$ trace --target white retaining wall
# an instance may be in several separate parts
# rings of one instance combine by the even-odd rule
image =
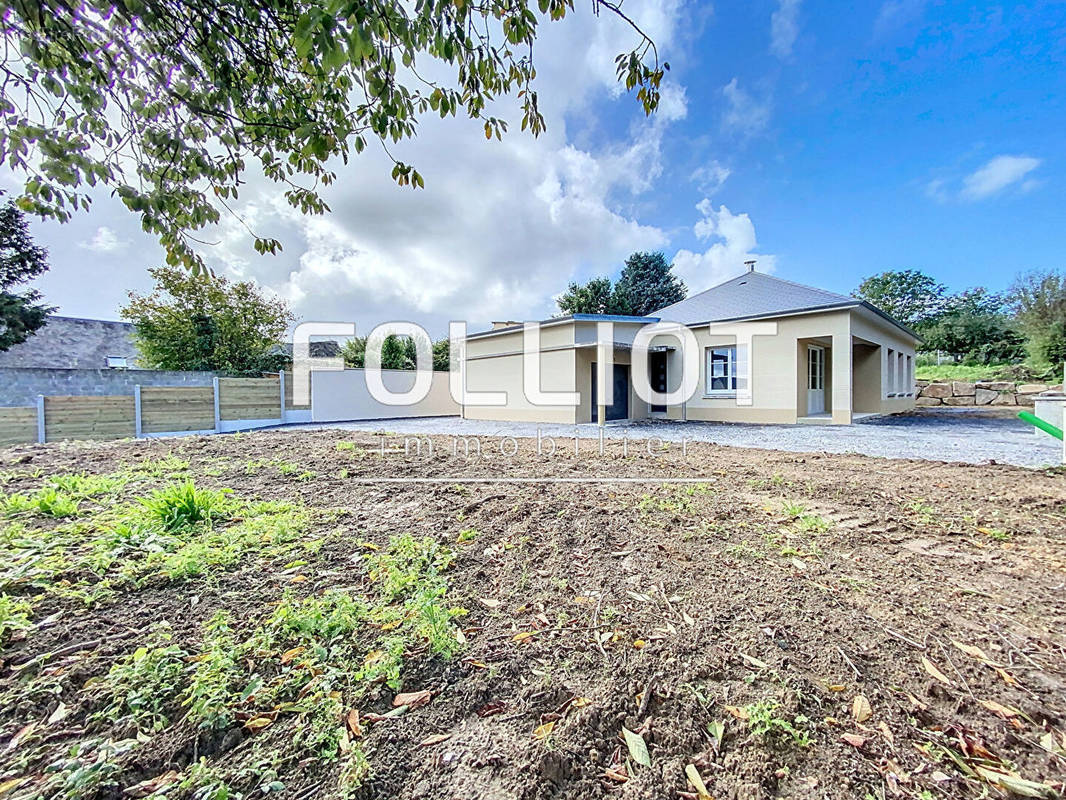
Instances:
[[[394,406],[381,403],[372,397],[366,383],[365,369],[346,369],[342,370],[313,370],[311,376],[312,422],[330,422],[408,417],[445,416],[459,415],[462,407],[451,398],[449,391],[449,372],[433,372],[430,390],[425,399],[415,405]],[[400,370],[381,370],[382,382],[388,390],[396,393],[408,391],[414,386],[416,372]]]

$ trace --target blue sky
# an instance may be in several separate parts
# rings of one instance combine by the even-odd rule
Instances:
[[[718,4],[673,59],[673,76],[686,87],[689,113],[665,143],[666,168],[653,209],[645,218],[668,229],[705,195],[686,177],[705,162],[715,160],[731,173],[712,199],[755,220],[760,249],[774,254],[779,275],[843,292],[851,291],[862,276],[887,268],[922,268],[956,289],[976,283],[1005,288],[1017,271],[1037,267],[1066,267],[1066,197],[1063,164],[1066,116],[1066,3],[1006,6],[901,2],[854,4],[843,17],[838,3],[795,3],[795,40],[790,50],[774,49],[769,20],[779,3]],[[734,79],[754,103],[746,133],[722,128],[729,105],[721,89]],[[966,178],[992,162],[1003,172],[966,192]],[[690,231],[674,237],[678,246],[698,247]],[[993,162],[1004,156],[1032,161]],[[1013,180],[1008,179],[1034,162],[1039,163]]]
[[[306,219],[285,206],[276,187],[252,173],[238,208],[253,229],[282,239],[284,251],[277,257],[258,257],[242,224],[231,218],[204,234],[206,260],[222,274],[251,278],[290,300],[303,320],[354,320],[363,332],[380,321],[410,318],[440,336],[449,319],[466,319],[474,329],[493,319],[539,319],[554,312],[553,298],[572,280],[617,273],[626,254],[638,249],[663,249],[695,292],[740,272],[746,257],[782,277],[848,294],[864,276],[891,268],[921,268],[957,291],[977,283],[1001,290],[1024,268],[1066,268],[1066,3],[975,5],[898,0],[847,4],[794,0],[710,4],[672,0],[626,0],[625,9],[652,34],[671,67],[660,112],[648,120],[614,82],[613,56],[633,45],[632,32],[606,12],[595,19],[584,2],[562,23],[544,23],[538,43],[538,85],[549,131],[535,141],[515,125],[502,142],[485,142],[477,122],[425,120],[418,138],[394,150],[424,172],[427,190],[397,189],[388,178],[388,159],[372,148],[343,169],[327,195],[333,214]],[[35,222],[32,230],[51,250],[53,271],[39,282],[48,300],[70,315],[115,318],[129,288],[148,288],[147,268],[161,263],[160,249],[115,201],[100,193],[92,211],[65,225]],[[12,175],[0,172],[0,184],[15,189]],[[506,101],[496,111],[517,121]]]

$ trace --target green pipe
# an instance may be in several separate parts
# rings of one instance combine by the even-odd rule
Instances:
[[[1063,440],[1063,431],[1057,427],[1051,424],[1029,412],[1023,411],[1018,413],[1018,418],[1034,426],[1060,440]]]

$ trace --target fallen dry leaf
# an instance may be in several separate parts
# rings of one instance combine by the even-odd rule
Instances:
[[[1051,786],[1041,783],[1024,779],[1016,775],[999,771],[979,765],[974,767],[975,771],[983,778],[991,784],[998,786],[1018,795],[1037,798],[1055,798],[1059,795]]]
[[[642,649],[645,647],[646,643],[643,639],[636,639],[633,643],[633,647],[637,649]]]
[[[479,598],[480,603],[487,608],[491,609],[495,609],[500,607],[501,601],[494,599],[488,598]]]
[[[711,800],[711,797],[697,769],[694,764],[688,764],[685,769],[685,773],[689,783],[696,791],[699,800]]]
[[[533,733],[535,739],[540,740],[544,740],[550,735],[554,728],[556,723],[555,720],[541,725],[536,728]]]
[[[513,638],[513,642],[521,642],[529,639],[538,635],[539,631],[528,631],[516,634]]]
[[[442,733],[429,736],[419,742],[419,745],[425,747],[432,746],[444,742],[451,738],[451,734],[447,733]]]
[[[356,709],[351,709],[347,715],[346,720],[348,729],[353,736],[358,737],[362,737],[364,733],[364,729],[361,724],[359,711]]]
[[[246,721],[244,724],[245,729],[253,732],[261,730],[273,723],[274,719],[272,715],[263,714],[252,718]]]
[[[156,793],[176,782],[180,776],[177,771],[172,770],[155,777],[142,781],[123,790],[126,795],[135,798],[142,798]]]
[[[642,735],[629,730],[623,726],[622,731],[625,741],[631,757],[637,763],[647,767],[651,767],[651,760],[647,745]]]
[[[1018,714],[1018,710],[1005,706],[993,700],[980,700],[979,698],[978,703],[988,710],[1006,719],[1010,719]]]
[[[871,706],[867,698],[863,694],[855,695],[852,705],[852,716],[858,722],[864,722],[870,718],[873,714]]]
[[[397,694],[394,698],[392,702],[393,707],[407,706],[412,710],[428,703],[432,697],[432,692],[429,690],[419,690],[421,691]]]
[[[970,656],[986,664],[991,664],[991,661],[981,648],[971,645],[967,645],[955,640],[950,641],[956,648]]]
[[[749,714],[745,709],[735,706],[725,705],[725,710],[730,714],[736,718],[745,721],[749,719]]]
[[[9,741],[6,749],[10,751],[18,747],[20,743],[36,729],[38,722],[31,722],[19,730]]]
[[[584,697],[576,697],[570,702],[571,707],[576,708],[581,708],[589,705],[593,702],[590,698]]]
[[[302,646],[298,646],[285,651],[282,655],[280,660],[282,664],[288,664],[306,651],[306,647]]]
[[[1005,670],[995,666],[995,670],[1006,684],[1013,686],[1017,686],[1018,682],[1016,678]]]
[[[922,656],[921,661],[925,671],[937,680],[951,687],[952,683],[927,657]]]
[[[61,700],[57,707],[48,718],[46,724],[50,725],[63,719],[69,715],[70,711],[69,707],[64,703]]]
[[[864,737],[854,734],[846,733],[841,736],[841,740],[850,745],[856,748],[860,748],[864,746],[866,740]]]

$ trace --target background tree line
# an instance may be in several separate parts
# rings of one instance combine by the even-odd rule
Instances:
[[[884,272],[864,279],[853,295],[872,303],[915,331],[924,341],[919,347],[926,352],[939,351],[957,363],[980,364],[1022,364],[1032,373],[1057,374],[1066,358],[1066,273],[1058,270],[1031,271],[1017,276],[1007,291],[998,293],[983,287],[975,287],[953,294],[932,277],[916,269]]]

